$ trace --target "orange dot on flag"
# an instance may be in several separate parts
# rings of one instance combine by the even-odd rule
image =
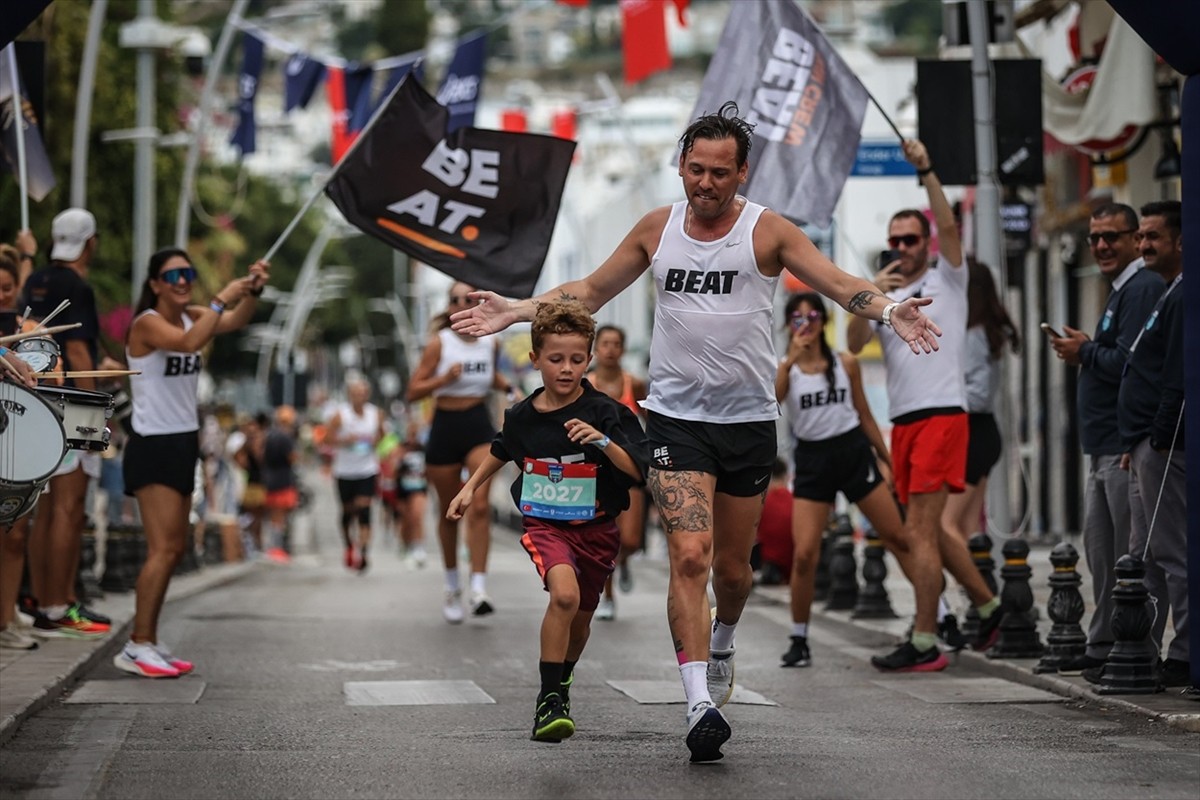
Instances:
[[[474,241],[479,236],[479,231],[477,227],[472,225],[466,225],[461,230],[461,234],[464,239],[468,241]]]

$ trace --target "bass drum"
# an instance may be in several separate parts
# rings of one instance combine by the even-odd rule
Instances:
[[[58,415],[34,390],[3,380],[0,384],[0,524],[8,524],[32,509],[46,482],[59,465],[67,450],[65,433]]]

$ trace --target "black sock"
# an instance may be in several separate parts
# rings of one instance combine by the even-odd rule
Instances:
[[[544,697],[551,693],[560,693],[561,685],[563,678],[564,666],[563,662],[555,662],[539,661],[539,670],[541,678],[541,696]]]
[[[563,669],[562,673],[561,684],[565,685],[570,682],[573,674],[573,670],[577,662],[577,661],[566,660],[563,664]]]

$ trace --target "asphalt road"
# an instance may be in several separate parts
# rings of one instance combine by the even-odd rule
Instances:
[[[664,616],[665,574],[660,562],[636,562],[634,592],[620,596],[616,622],[597,622],[571,694],[577,735],[558,746],[528,741],[537,686],[538,631],[545,600],[534,571],[510,530],[496,530],[489,589],[498,613],[451,627],[441,618],[441,569],[406,569],[393,545],[377,546],[366,575],[350,574],[342,567],[326,487],[318,487],[316,549],[287,566],[263,566],[241,581],[170,604],[164,615],[161,638],[198,665],[195,675],[169,682],[124,676],[105,658],[66,697],[30,718],[0,752],[0,798],[705,798],[840,798],[1197,798],[1200,785],[1200,736],[983,675],[964,661],[936,675],[890,676],[873,671],[866,658],[892,644],[878,633],[814,630],[814,667],[781,670],[778,659],[787,646],[787,609],[753,600],[738,630],[737,682],[776,706],[734,703],[726,707],[734,732],[721,763],[691,766],[684,743],[684,707]],[[452,693],[451,699],[492,701],[404,705],[369,704],[401,690]],[[639,703],[609,681],[651,693],[677,703]]]

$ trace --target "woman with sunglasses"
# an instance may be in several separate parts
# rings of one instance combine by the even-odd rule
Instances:
[[[504,391],[510,403],[519,397],[513,385],[498,370],[499,341],[495,336],[477,337],[455,333],[450,327],[450,313],[468,308],[474,287],[458,281],[450,287],[449,308],[434,321],[435,329],[409,382],[407,398],[410,403],[433,396],[434,410],[425,453],[426,475],[439,498],[438,533],[445,570],[444,618],[451,624],[462,623],[464,616],[458,566],[458,522],[447,518],[448,507],[463,485],[463,471],[474,473],[488,455],[496,431],[488,404],[492,390]],[[486,591],[486,572],[490,539],[491,509],[487,503],[475,503],[466,512],[467,543],[470,560],[470,609],[473,616],[484,616],[495,611]],[[480,496],[487,498],[491,480],[480,484]]]
[[[821,296],[812,292],[792,295],[784,306],[789,338],[786,357],[778,364],[775,381],[777,401],[785,405],[791,431],[795,438],[792,527],[794,550],[790,581],[793,628],[790,648],[782,657],[782,666],[808,667],[812,660],[807,640],[820,540],[839,491],[860,509],[885,542],[901,542],[904,527],[891,492],[891,464],[888,449],[867,403],[857,359],[852,354],[834,354],[825,339],[826,310]],[[903,564],[907,554],[897,553]],[[944,655],[939,668],[947,666]]]
[[[205,305],[194,305],[192,295],[197,273],[185,251],[169,247],[150,256],[148,272],[127,338],[126,349],[129,368],[138,372],[130,378],[133,408],[123,467],[126,493],[137,499],[147,541],[147,555],[136,584],[136,605],[131,639],[114,658],[114,666],[124,671],[150,678],[175,677],[191,672],[193,664],[173,656],[158,640],[158,621],[169,581],[187,546],[189,513],[199,452],[198,380],[203,364],[201,350],[219,334],[239,330],[249,322],[256,308],[256,299],[269,277],[269,264],[260,260],[250,267],[248,276],[231,281]]]

